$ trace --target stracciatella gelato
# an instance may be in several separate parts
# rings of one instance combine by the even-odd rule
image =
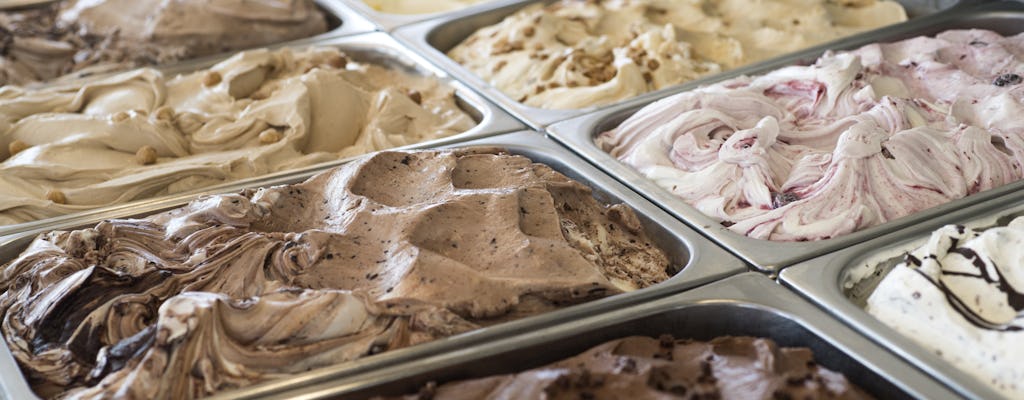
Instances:
[[[919,37],[889,44],[871,44],[854,51],[825,54],[812,66],[791,66],[757,77],[741,77],[663,99],[643,108],[613,130],[600,134],[595,141],[610,154],[733,231],[753,238],[784,241],[822,240],[837,237],[1021,179],[1024,156],[1024,106],[1021,101],[1024,35],[1007,37],[985,30],[952,30],[933,37]]]
[[[243,52],[208,69],[171,78],[153,69],[140,69],[95,80],[75,82],[32,91],[9,86],[0,90],[0,224],[14,224],[156,196],[188,191],[220,183],[315,164],[374,151],[457,134],[475,126],[474,120],[457,106],[453,88],[429,76],[420,76],[374,64],[352,62],[336,48],[312,48],[304,50],[255,50]]]
[[[88,229],[43,233],[16,258],[5,265],[0,276],[0,328],[8,346],[38,395],[71,398],[119,397],[165,399],[193,398],[417,344],[470,330],[656,284],[674,273],[666,254],[648,238],[636,213],[624,204],[600,204],[586,186],[542,164],[492,148],[471,148],[452,151],[380,152],[318,175],[303,183],[200,198],[184,207],[141,219],[106,220]]]
[[[426,14],[457,10],[466,7],[479,3],[484,2],[489,0],[362,0],[374,10],[385,13],[398,14]]]
[[[27,10],[0,12],[0,85],[22,85],[37,81],[48,81],[65,74],[74,73],[79,76],[149,65],[170,63],[175,61],[313,36],[328,30],[325,17],[312,0],[66,0],[49,6]]]
[[[737,400],[802,399],[869,399],[874,398],[846,380],[843,375],[818,365],[808,348],[779,347],[773,340],[762,338],[724,336],[707,341],[681,340],[665,335],[658,339],[636,336],[606,342],[583,353],[545,366],[517,373],[464,381],[449,382],[438,386],[428,384],[418,394],[402,397],[407,400],[578,399],[733,399]]]
[[[612,103],[621,100],[870,29],[906,20],[906,13],[895,1],[834,2],[822,0],[721,0],[611,0],[599,1],[561,0],[548,5],[540,3],[528,6],[495,25],[480,29],[448,52],[449,56],[513,99],[529,106],[552,109],[575,109]]]
[[[1010,398],[1021,398],[1024,394],[1024,348],[1020,344],[1024,336],[1024,217],[1019,216],[1006,226],[975,230],[956,225],[945,226],[932,234],[925,245],[912,251],[882,279],[867,301],[866,311],[894,329],[978,380]]]

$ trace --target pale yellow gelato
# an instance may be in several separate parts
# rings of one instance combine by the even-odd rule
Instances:
[[[286,49],[277,51],[258,50],[243,52],[206,70],[169,79],[154,69],[140,69],[89,82],[60,85],[35,91],[9,86],[0,89],[0,224],[13,224],[150,197],[186,191],[235,180],[452,135],[472,128],[476,122],[455,104],[454,90],[431,77],[417,76],[371,64],[351,62],[335,48],[314,48],[297,52]]]
[[[488,0],[364,0],[365,3],[375,10],[385,13],[398,14],[426,14],[457,10],[478,3],[484,2]]]
[[[607,104],[797,50],[862,31],[906,20],[906,13],[897,2],[885,0],[867,0],[852,2],[835,2],[823,0],[615,0],[597,1],[564,0],[548,5],[538,3],[524,8],[498,24],[480,29],[449,52],[449,56],[516,100],[529,106],[553,109],[572,109]]]

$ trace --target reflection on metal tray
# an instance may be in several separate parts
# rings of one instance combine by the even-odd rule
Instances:
[[[623,102],[574,110],[551,110],[527,106],[511,98],[444,54],[475,31],[484,27],[496,24],[527,5],[540,2],[550,3],[554,0],[510,2],[506,5],[479,11],[462,13],[402,27],[393,31],[396,37],[433,62],[448,71],[456,78],[466,83],[533,127],[539,129],[556,122],[612,107]],[[691,81],[683,84],[644,94],[625,101],[633,104],[637,102],[646,103],[668,95],[727,78],[788,64],[791,57],[783,56],[773,59]],[[910,18],[917,18],[947,10],[959,3],[955,0],[896,0],[907,8]],[[819,52],[827,48],[842,47],[847,42],[871,34],[864,33],[810,48]],[[796,54],[806,54],[807,49]]]
[[[548,129],[552,136],[580,155],[683,220],[759,269],[771,273],[798,262],[872,238],[886,232],[928,220],[971,204],[987,200],[1024,188],[1024,182],[1018,182],[960,199],[873,227],[831,239],[805,242],[775,242],[750,238],[731,231],[626,165],[620,162],[594,144],[593,138],[598,134],[614,128],[650,101],[637,99],[605,111],[556,124]],[[921,35],[932,35],[948,29],[981,28],[994,30],[1004,34],[1013,34],[1024,31],[1024,3],[1010,2],[1006,3],[991,3],[971,12],[962,11],[938,14],[880,30],[875,33],[844,40],[835,44],[834,49],[850,49],[874,42],[895,41]],[[826,49],[819,48],[804,51],[745,73],[762,74],[783,66],[813,62]]]
[[[656,336],[667,333],[679,338],[705,340],[724,335],[751,335],[771,338],[782,346],[810,347],[818,364],[846,375],[849,380],[879,398],[953,398],[943,386],[852,331],[763,275],[746,273],[676,295],[559,325],[410,362],[344,379],[274,394],[268,398],[329,398],[364,399],[376,395],[396,395],[414,393],[428,381],[444,382],[513,372],[540,366],[575,355],[601,343],[618,338],[635,335]]]
[[[513,3],[521,2],[524,0],[478,0],[479,2],[474,4],[468,5],[463,8],[454,10],[433,13],[415,14],[400,14],[388,13],[376,10],[371,7],[362,0],[339,0],[353,10],[361,14],[368,20],[374,23],[381,29],[389,32],[398,27],[425,20],[442,17],[448,17],[453,18],[459,15],[465,15]],[[421,1],[430,1],[428,0],[418,0]]]
[[[631,191],[552,141],[535,132],[519,132],[459,144],[458,146],[483,145],[504,147],[513,153],[526,156],[537,162],[546,163],[556,170],[593,188],[595,197],[604,203],[625,203],[636,211],[645,229],[656,243],[668,252],[673,266],[680,271],[666,281],[651,287],[508,323],[501,324],[419,346],[388,352],[337,366],[329,367],[285,379],[251,387],[233,395],[257,396],[350,375],[354,373],[466,347],[471,344],[538,329],[563,321],[572,320],[680,292],[686,289],[748,270],[743,263]],[[89,227],[104,219],[152,214],[158,211],[181,206],[195,196],[180,196],[172,200],[154,204],[152,208],[137,208],[97,217],[81,218],[49,228],[63,230]],[[0,348],[0,386],[10,398],[23,398],[31,394],[25,381],[17,368],[6,346]],[[46,229],[11,236],[0,240],[0,262],[8,262],[22,252],[37,235]],[[209,194],[240,190],[247,187],[267,186],[300,182],[317,171],[312,171],[222,190],[204,192]]]
[[[1005,225],[1015,217],[1024,215],[1024,197],[1019,193],[939,216],[927,222],[861,243],[843,250],[807,261],[786,269],[780,274],[781,282],[795,290],[862,332],[867,336],[931,374],[965,396],[973,398],[995,399],[1003,397],[990,387],[956,368],[912,340],[904,336],[867,313],[863,308],[872,291],[891,269],[903,260],[903,255],[925,244],[933,231],[947,224],[959,224],[974,228],[981,228]]]
[[[478,122],[476,126],[465,132],[451,136],[402,147],[400,148],[422,148],[459,142],[522,129],[522,124],[462,84],[449,78],[444,72],[437,69],[396,42],[385,33],[370,33],[365,35],[338,37],[322,40],[294,43],[275,47],[304,48],[312,45],[337,47],[356,61],[372,63],[416,74],[436,77],[454,88],[458,105]],[[12,225],[0,226],[0,236],[42,228],[85,217],[102,215],[119,209],[145,207],[166,198],[198,193],[225,187],[236,187],[240,184],[252,184],[262,179],[289,175],[297,171],[306,171],[339,165],[354,158],[350,157],[317,165],[226,183],[168,196],[137,200],[124,204],[99,208],[52,218]],[[187,73],[208,67],[227,58],[223,56],[219,58],[198,60],[176,66],[161,68],[166,74]]]

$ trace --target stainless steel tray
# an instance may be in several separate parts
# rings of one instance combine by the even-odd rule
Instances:
[[[459,15],[464,15],[516,2],[521,2],[524,0],[483,0],[483,2],[471,5],[462,9],[445,12],[418,14],[401,14],[387,13],[375,10],[369,6],[362,0],[334,0],[344,3],[350,8],[358,12],[368,20],[374,23],[381,29],[389,32],[400,26],[407,25],[416,22],[441,17],[453,17]]]
[[[780,281],[843,320],[870,338],[936,377],[966,397],[984,399],[1003,398],[1000,394],[984,383],[953,367],[949,363],[870,315],[863,308],[867,298],[880,281],[892,268],[903,260],[903,255],[923,245],[933,231],[947,224],[960,224],[975,228],[1004,225],[1014,217],[1024,215],[1024,194],[1018,193],[998,200],[955,211],[921,224],[880,237],[834,253],[807,261],[782,271]]]
[[[561,322],[574,320],[680,292],[686,289],[748,270],[743,263],[650,203],[549,139],[535,132],[519,132],[457,144],[499,146],[543,163],[593,188],[595,197],[604,202],[622,202],[635,209],[645,228],[656,243],[668,252],[673,265],[682,269],[675,276],[655,286],[483,329],[422,345],[388,352],[348,363],[316,370],[289,378],[251,387],[232,394],[238,397],[258,397],[280,391],[351,375],[355,373],[467,347],[472,344],[535,330]],[[104,219],[152,214],[157,211],[180,206],[196,196],[180,196],[175,199],[154,204],[151,208],[139,208],[69,221],[50,228],[66,230],[89,227]],[[27,398],[32,395],[21,373],[8,373],[18,370],[6,346],[0,346],[0,389],[12,398]],[[0,238],[0,262],[5,263],[14,258],[29,245],[38,233],[50,230],[44,229]],[[312,171],[222,190],[209,190],[207,194],[239,190],[245,187],[266,186],[300,182],[317,171]]]
[[[371,32],[376,30],[375,24],[347,5],[336,0],[315,0],[318,6],[326,12],[328,25],[329,27],[328,32],[312,37],[313,40],[335,36],[348,35]]]
[[[761,270],[773,273],[786,266],[875,237],[886,232],[925,221],[972,204],[984,201],[1024,188],[1024,180],[960,199],[880,225],[828,240],[801,242],[776,242],[750,238],[731,231],[626,165],[620,162],[598,147],[593,140],[595,135],[614,128],[642,107],[650,103],[648,99],[637,99],[607,110],[553,125],[548,130],[553,137],[580,155],[664,208]],[[989,3],[967,11],[963,9],[937,14],[880,30],[868,35],[864,35],[833,43],[833,49],[850,49],[874,42],[899,40],[920,35],[931,35],[948,29],[969,28],[984,28],[1007,34],[1024,31],[1024,4],[1017,2]],[[746,71],[752,74],[766,73],[780,66],[812,62],[826,49],[817,47]],[[736,73],[725,73],[730,77]]]
[[[751,335],[771,338],[782,346],[801,346],[811,348],[818,364],[843,373],[852,381],[880,399],[915,398],[939,399],[956,397],[943,386],[852,331],[762,275],[747,273],[676,295],[564,324],[558,325],[493,342],[481,344],[348,378],[275,394],[268,398],[297,398],[310,399],[334,397],[362,399],[377,395],[395,395],[414,393],[428,381],[442,382],[513,372],[544,365],[574,355],[603,342],[631,335],[656,336],[667,333],[676,337],[705,340],[724,335]]]
[[[458,79],[468,84],[534,128],[541,129],[553,123],[589,113],[614,107],[620,103],[574,110],[551,110],[528,106],[511,98],[446,55],[448,51],[480,28],[495,24],[529,4],[543,2],[534,0],[512,2],[504,6],[449,16],[402,27],[393,32],[396,37],[446,70]],[[709,76],[679,85],[644,94],[625,101],[632,104],[647,103],[670,94],[690,89],[726,78],[775,68],[789,63],[790,57],[783,56],[719,74]],[[954,8],[958,4],[957,0],[897,0],[907,8],[909,15],[914,18]],[[840,46],[848,41],[864,37],[871,33],[864,33],[810,48],[819,53],[825,49]],[[805,50],[796,54],[810,54]],[[542,0],[550,4],[554,0]]]
[[[454,88],[459,106],[479,122],[474,128],[460,134],[402,147],[407,148],[422,148],[447,144],[523,129],[523,125],[512,117],[459,82],[453,80],[442,71],[431,65],[420,57],[406,49],[387,34],[378,32],[361,35],[351,36],[337,36],[320,40],[302,41],[279,45],[274,47],[305,48],[312,45],[337,47],[343,50],[354,60],[392,67],[416,74],[434,76]],[[83,217],[103,215],[118,209],[146,209],[148,205],[170,197],[176,197],[180,194],[137,200],[129,203],[99,208],[52,218],[11,225],[0,226],[0,236],[51,226]],[[341,164],[356,157],[350,157],[292,171],[288,171],[221,184],[211,187],[201,188],[181,194],[194,194],[225,187],[238,187],[238,183],[252,185],[265,178],[289,175],[293,172],[324,168]],[[222,56],[218,58],[197,60],[175,66],[159,68],[166,74],[186,73],[208,67],[228,57]]]

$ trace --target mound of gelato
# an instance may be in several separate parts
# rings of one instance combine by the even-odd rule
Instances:
[[[1024,35],[1005,37],[985,30],[953,30],[931,37],[919,37],[889,44],[871,44],[854,51],[825,54],[813,66],[793,66],[755,77],[741,77],[663,99],[642,109],[613,130],[600,134],[595,140],[603,149],[731,230],[753,238],[783,241],[821,240],[837,237],[1021,179],[1024,156],[1024,131],[1022,94]]]
[[[1019,216],[1006,226],[975,230],[955,225],[945,226],[932,234],[925,245],[907,254],[904,260],[887,274],[868,298],[866,311],[959,369],[1010,398],[1024,397],[1024,348],[1020,344],[1024,337],[1024,218]]]
[[[325,17],[312,0],[265,0],[257,2],[238,0],[67,0],[49,6],[26,10],[0,12],[0,85],[22,85],[37,81],[48,81],[65,74],[85,75],[157,64],[164,64],[186,59],[313,36],[328,30]]]
[[[337,49],[324,47],[301,50],[255,50],[243,52],[206,70],[170,78],[153,69],[139,69],[96,80],[58,85],[36,90],[7,87],[0,89],[0,224],[15,224],[141,199],[193,190],[216,184],[311,165],[374,151],[449,136],[471,129],[477,123],[457,105],[453,88],[429,76],[420,76],[374,64],[352,62]]]
[[[528,158],[489,148],[470,148],[456,151],[380,152],[316,176],[303,183],[200,198],[187,206],[141,219],[107,220],[87,229],[41,234],[20,256],[5,265],[0,280],[0,312],[5,340],[37,394],[67,398],[126,397],[164,399],[192,398],[417,344],[486,326],[656,284],[674,273],[666,254],[648,239],[636,214],[628,206],[599,204],[588,187]]]
[[[906,20],[906,13],[897,2],[882,0],[836,2],[821,0],[773,0],[763,1],[731,0],[712,1],[694,0],[611,0],[599,1],[561,0],[548,5],[540,3],[525,7],[498,24],[480,29],[448,52],[449,56],[515,100],[529,106],[551,109],[576,109],[607,104],[797,50],[862,31]]]
[[[809,348],[781,348],[770,339],[747,337],[719,337],[707,342],[674,339],[667,334],[658,339],[636,336],[607,342],[576,356],[546,366],[512,374],[426,386],[418,394],[403,397],[409,400],[506,399],[745,399],[871,399],[864,391],[848,382],[844,376],[817,365]]]

